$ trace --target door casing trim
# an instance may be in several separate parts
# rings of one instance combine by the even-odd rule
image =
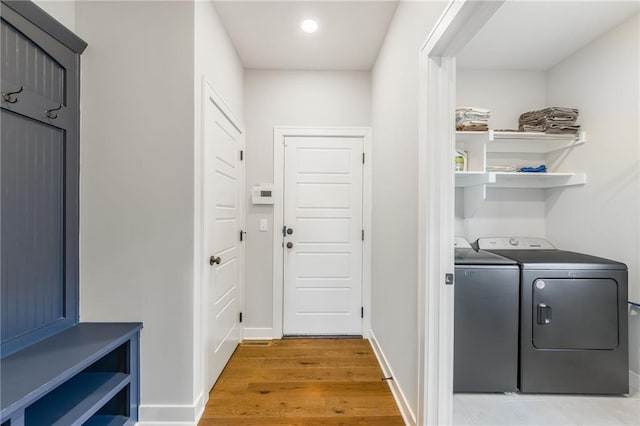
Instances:
[[[456,56],[489,20],[505,0],[480,1],[466,0],[451,0],[419,51],[419,95],[418,114],[419,138],[418,161],[419,167],[418,202],[419,206],[418,223],[418,389],[417,425],[452,425],[453,389],[453,286],[445,285],[444,280],[446,273],[454,272],[454,252],[453,248],[454,230],[455,179],[451,156],[455,148],[455,124]]]
[[[364,317],[362,321],[362,336],[367,338],[371,327],[370,311],[371,299],[371,249],[372,161],[371,127],[302,127],[276,126],[273,131],[274,173],[273,247],[273,275],[272,279],[273,287],[273,314],[272,331],[274,339],[280,339],[283,335],[283,253],[281,233],[284,225],[284,152],[282,144],[285,137],[303,136],[310,137],[354,137],[363,138],[363,148],[365,156],[365,161],[363,171],[363,227],[365,235],[362,253],[362,305],[364,309]]]

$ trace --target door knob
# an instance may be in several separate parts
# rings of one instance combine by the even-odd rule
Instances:
[[[221,259],[220,257],[212,256],[210,258],[210,265],[219,264],[221,263]]]
[[[293,248],[293,244],[292,242],[288,242],[286,245],[287,248],[289,249]]]
[[[292,228],[288,228],[285,224],[285,226],[283,226],[282,233],[283,237],[286,237],[287,235],[291,235],[293,234],[293,230]]]

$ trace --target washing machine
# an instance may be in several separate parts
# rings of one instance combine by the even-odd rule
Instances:
[[[585,254],[560,250],[544,239],[532,238],[481,238],[476,243],[476,247],[515,260],[520,268],[520,339],[519,388],[522,393],[619,394],[628,393],[629,389],[627,300],[627,266],[622,263]]]
[[[518,355],[519,269],[515,261],[487,252],[474,250],[466,240],[456,237],[455,248],[454,325],[454,392],[510,392],[517,391]]]

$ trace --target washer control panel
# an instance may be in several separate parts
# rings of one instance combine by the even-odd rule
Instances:
[[[477,242],[478,248],[484,250],[553,250],[556,248],[549,242],[542,238],[532,238],[510,237],[499,237],[497,238],[480,238]]]

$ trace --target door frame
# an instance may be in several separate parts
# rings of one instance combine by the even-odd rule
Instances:
[[[203,74],[201,82],[200,140],[194,153],[195,179],[195,210],[198,214],[194,221],[194,238],[195,242],[194,271],[196,285],[194,291],[194,328],[195,340],[199,346],[194,355],[194,365],[200,369],[199,375],[202,385],[202,397],[197,398],[205,403],[208,399],[209,390],[206,385],[206,340],[207,324],[205,288],[208,284],[209,271],[211,267],[207,261],[208,255],[205,251],[204,227],[205,223],[205,187],[204,183],[206,166],[204,153],[205,147],[206,110],[208,102],[212,102],[237,130],[241,136],[239,149],[246,152],[246,133],[242,123],[221,95],[217,92],[209,79]],[[242,230],[246,229],[246,166],[245,161],[238,161],[240,169],[238,207],[239,224]],[[246,255],[245,244],[240,243],[239,248],[239,304],[240,312],[244,311],[245,297],[245,271]],[[244,324],[240,322],[241,337],[243,333]]]
[[[372,175],[371,127],[303,127],[275,126],[273,136],[274,168],[274,182],[273,239],[273,275],[272,279],[273,287],[273,312],[272,335],[275,340],[283,337],[283,324],[284,256],[281,235],[284,222],[284,153],[282,142],[285,137],[352,137],[363,138],[363,148],[365,156],[363,171],[363,227],[365,235],[362,251],[362,305],[364,309],[364,317],[362,321],[362,334],[365,338],[369,336],[371,324],[370,314],[371,286],[370,282],[371,264],[371,234]]]
[[[418,424],[448,425],[452,423],[453,393],[453,353],[454,285],[445,285],[445,274],[454,272],[454,229],[455,179],[453,157],[455,146],[456,56],[487,22],[504,1],[451,0],[420,50],[419,55],[419,232],[418,334],[419,338],[418,411]]]

